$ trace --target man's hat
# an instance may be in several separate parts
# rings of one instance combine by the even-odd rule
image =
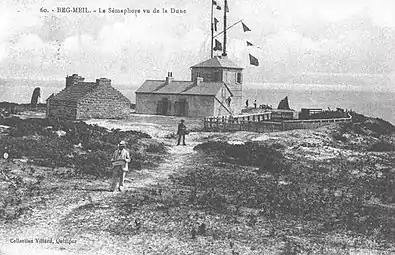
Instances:
[[[120,141],[119,146],[126,146],[126,142],[124,141]]]

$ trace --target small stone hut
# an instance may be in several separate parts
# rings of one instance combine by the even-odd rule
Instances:
[[[52,117],[63,119],[71,119],[69,120],[96,118],[121,118],[126,116],[130,111],[131,104],[130,100],[123,95],[120,91],[111,86],[111,80],[106,78],[96,79],[96,82],[85,82],[83,77],[82,77],[77,74],[74,74],[66,77],[66,88],[56,94],[51,95],[46,101],[47,105],[46,116],[51,118]]]

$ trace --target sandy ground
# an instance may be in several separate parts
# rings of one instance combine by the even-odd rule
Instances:
[[[141,235],[117,236],[111,235],[107,232],[101,231],[101,217],[109,217],[108,213],[116,209],[113,203],[123,199],[123,193],[115,193],[109,192],[110,180],[81,178],[64,179],[54,176],[48,175],[43,184],[43,189],[52,190],[45,204],[40,207],[34,208],[31,214],[22,217],[15,223],[0,227],[0,255],[33,254],[57,254],[61,255],[72,254],[181,254],[188,249],[188,242],[184,242],[167,235],[161,236],[154,233]],[[209,140],[227,141],[231,143],[241,143],[247,140],[277,142],[286,145],[286,154],[291,157],[312,157],[318,160],[324,160],[335,157],[340,153],[321,137],[330,131],[330,127],[317,130],[281,132],[266,134],[260,134],[247,132],[223,133],[193,132],[187,136],[187,146],[176,146],[176,140],[166,138],[170,133],[175,133],[180,118],[174,117],[139,115],[134,115],[126,120],[88,120],[87,124],[96,124],[110,129],[137,130],[147,133],[165,144],[169,151],[168,157],[157,167],[128,174],[125,184],[128,192],[137,192],[141,189],[159,184],[166,185],[169,175],[176,172],[182,166],[188,165],[194,154],[193,147],[202,142]],[[86,221],[96,222],[96,228],[82,231],[77,225],[71,223],[75,214],[79,212],[84,213],[84,208],[94,208],[93,214],[86,213]],[[52,238],[55,243],[47,244],[34,243],[30,244],[11,243],[11,239],[21,239]],[[186,126],[191,129],[202,127],[202,119],[186,119]],[[391,254],[372,250],[355,250],[345,254]],[[64,238],[77,243],[65,244],[56,244],[56,240],[60,240]],[[207,239],[198,239],[199,245],[210,245]],[[173,244],[172,252],[166,252],[164,246]],[[264,254],[279,254],[276,250],[269,250]],[[161,244],[161,252],[157,252],[155,246]],[[66,230],[64,225],[68,222],[71,229]],[[225,254],[218,250],[214,254]],[[174,244],[179,244],[178,248],[174,248]],[[69,233],[77,233],[74,237]],[[258,254],[252,252],[242,254]],[[192,253],[188,254],[206,254],[206,253]],[[226,254],[231,254],[229,250]]]
[[[107,242],[116,242],[108,247],[124,247],[124,252],[120,254],[144,254],[140,251],[135,252],[125,248],[125,242],[121,245],[110,237],[100,235],[87,237],[79,236],[76,244],[56,244],[57,240],[62,240],[61,220],[73,211],[93,203],[101,203],[105,205],[112,198],[122,196],[122,193],[109,193],[110,181],[83,179],[72,179],[62,180],[58,178],[49,176],[43,185],[43,189],[59,189],[63,192],[53,194],[42,208],[35,208],[31,215],[22,217],[14,224],[0,228],[0,255],[41,254],[114,254],[114,251],[103,247]],[[135,130],[144,132],[164,143],[168,146],[169,156],[157,167],[153,169],[142,169],[141,171],[129,173],[125,180],[126,192],[132,192],[153,185],[167,183],[167,177],[184,164],[190,155],[194,153],[193,148],[198,144],[197,139],[201,137],[195,133],[187,136],[187,146],[176,146],[176,139],[164,139],[165,136],[175,132],[180,118],[171,118],[139,115],[129,120],[91,120],[86,123],[100,125],[110,129]],[[37,243],[29,244],[11,243],[13,239],[31,239],[35,242],[34,238],[52,238],[54,244],[43,244]],[[187,128],[195,128],[200,126],[200,119],[186,120]],[[95,238],[109,238],[105,241],[93,242]],[[133,246],[134,240],[129,240],[128,244]]]

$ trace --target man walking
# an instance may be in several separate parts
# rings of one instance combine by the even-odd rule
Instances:
[[[183,145],[187,145],[185,143],[185,138],[186,132],[187,134],[185,123],[184,125],[184,120],[181,120],[179,124],[178,125],[177,136],[178,134],[178,141],[177,146],[180,145],[181,139],[182,137]]]
[[[118,146],[118,148],[114,153],[111,159],[112,165],[113,165],[112,182],[112,191],[114,192],[119,191],[123,191],[124,189],[124,182],[125,176],[128,171],[128,163],[131,161],[129,152],[126,148],[126,143],[125,141],[121,141]]]

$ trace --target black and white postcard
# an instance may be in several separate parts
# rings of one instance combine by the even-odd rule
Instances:
[[[0,255],[147,254],[255,255],[332,254],[395,254],[395,0],[145,0],[0,0]]]

